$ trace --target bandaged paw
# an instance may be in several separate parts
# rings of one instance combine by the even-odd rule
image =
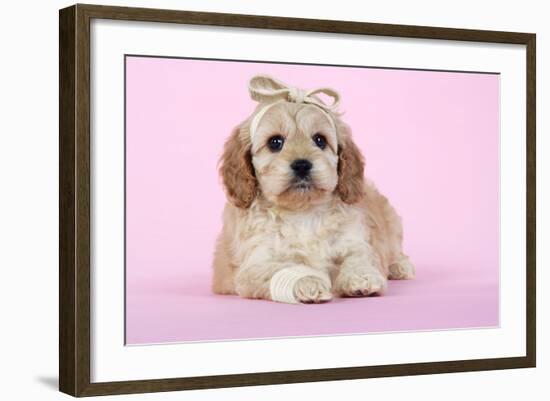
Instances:
[[[330,279],[327,273],[309,267],[304,265],[297,265],[278,271],[272,278],[270,282],[270,289],[271,297],[274,301],[288,303],[317,303],[329,301],[332,297]]]

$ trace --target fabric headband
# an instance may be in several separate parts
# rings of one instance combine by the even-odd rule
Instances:
[[[339,104],[340,100],[340,95],[334,90],[330,88],[319,88],[308,90],[292,87],[267,75],[256,75],[249,82],[249,90],[251,98],[261,104],[265,104],[263,108],[255,115],[250,124],[250,135],[253,140],[260,121],[269,109],[275,105],[284,102],[288,102],[300,104],[304,103],[312,105],[321,110],[327,117],[331,124],[333,129],[336,130],[335,124],[329,113],[331,111],[335,111]],[[325,103],[321,99],[316,96],[318,94],[324,94],[334,99],[330,105]]]

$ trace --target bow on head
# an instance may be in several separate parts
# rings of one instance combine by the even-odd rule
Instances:
[[[266,75],[256,75],[249,82],[249,90],[251,98],[261,104],[266,105],[256,114],[251,123],[250,131],[252,139],[261,119],[268,109],[274,105],[281,102],[303,103],[313,105],[317,107],[326,114],[334,127],[334,121],[327,112],[335,111],[339,104],[340,98],[339,93],[330,88],[318,88],[309,90],[305,90],[294,87],[290,87],[284,83]],[[324,102],[318,97],[314,95],[323,94],[332,97],[333,101],[330,105]]]
[[[339,94],[334,90],[330,88],[319,88],[308,90],[288,86],[284,83],[266,75],[257,75],[252,78],[249,83],[249,91],[252,99],[261,103],[270,103],[278,100],[282,100],[295,103],[305,103],[312,104],[326,111],[330,111],[334,110],[338,107],[340,100]],[[333,104],[327,104],[317,97],[314,96],[317,94],[324,94],[334,99]]]

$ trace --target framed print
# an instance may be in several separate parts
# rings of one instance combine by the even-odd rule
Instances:
[[[60,10],[60,390],[74,396],[86,396],[532,367],[536,362],[535,264],[535,34],[86,5],[75,5]]]

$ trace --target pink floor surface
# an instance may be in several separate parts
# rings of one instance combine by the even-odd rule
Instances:
[[[435,267],[419,266],[417,279],[405,281],[391,281],[387,293],[381,297],[334,299],[330,303],[314,305],[291,305],[259,300],[248,300],[233,296],[212,295],[209,288],[210,280],[208,275],[196,276],[184,283],[174,278],[167,287],[165,279],[134,284],[134,291],[127,296],[130,306],[127,311],[127,343],[132,344],[239,339],[347,334],[398,331],[430,330],[498,326],[499,285],[490,277],[480,277],[473,272],[460,275],[456,269],[451,270],[452,276],[445,274]]]

